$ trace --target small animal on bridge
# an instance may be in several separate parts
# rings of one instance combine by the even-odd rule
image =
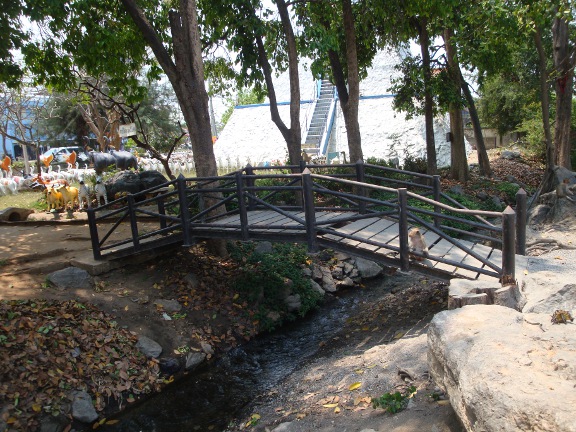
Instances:
[[[84,209],[84,202],[86,202],[88,208],[91,208],[90,192],[88,187],[85,183],[84,180],[80,180],[80,184],[78,190],[78,200],[80,209]]]
[[[425,240],[423,236],[418,228],[413,228],[408,232],[409,242],[410,258],[411,258],[417,261],[424,261],[426,257],[430,254]],[[421,254],[416,256],[414,253]]]
[[[68,203],[70,203],[70,207],[73,209],[76,203],[80,203],[78,198],[79,192],[78,188],[71,186],[62,186],[56,190],[62,194],[63,202],[64,207],[67,207]]]
[[[107,192],[106,189],[105,184],[102,183],[100,178],[98,178],[95,187],[95,191],[97,203],[97,207],[101,205],[101,199],[103,199],[105,204],[108,204]]]
[[[61,192],[60,192],[52,186],[46,188],[46,198],[48,206],[47,211],[54,209],[55,211],[63,206],[63,196]]]

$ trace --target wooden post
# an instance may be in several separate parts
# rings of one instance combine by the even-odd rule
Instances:
[[[441,184],[439,175],[434,175],[432,180],[433,190],[433,198],[435,202],[440,202],[441,192]],[[440,228],[441,220],[438,216],[434,216],[434,225],[436,228]],[[441,207],[434,205],[434,213],[440,214],[442,211]]]
[[[302,184],[304,203],[304,207],[306,227],[306,235],[309,253],[313,253],[318,251],[315,213],[314,196],[312,188],[313,183],[310,170],[306,168],[302,174]]]
[[[164,197],[158,197],[158,203],[157,201],[158,208],[158,212],[161,216],[165,216],[166,215]],[[167,223],[165,218],[161,217],[160,218],[160,229],[163,229],[167,227]]]
[[[407,203],[407,188],[399,188],[398,191],[399,216],[398,214],[399,222],[399,239],[400,253],[401,271],[409,271],[409,256],[408,233]]]
[[[245,168],[246,175],[249,176],[254,175],[254,171],[252,166],[249,163]],[[249,198],[248,201],[248,210],[255,210],[256,205],[255,201],[251,198]],[[246,178],[246,187],[254,187],[256,181],[252,178]]]
[[[139,251],[139,244],[138,227],[136,215],[135,210],[135,203],[134,196],[130,193],[127,197],[127,203],[128,209],[132,236],[134,251]]]
[[[299,163],[300,172],[303,173],[306,168],[306,162],[304,160],[300,160]]]
[[[241,228],[241,234],[242,240],[246,241],[249,239],[248,222],[247,212],[246,205],[244,198],[244,179],[241,172],[237,172],[236,175],[237,190],[238,202],[238,209],[240,218]]]
[[[522,188],[516,193],[516,253],[524,256],[526,253],[526,236],[527,214],[527,192]]]
[[[88,208],[87,211],[91,241],[93,252],[93,256],[95,260],[99,260],[102,258],[100,250],[98,231],[97,227],[96,222],[95,210],[92,208]],[[25,148],[24,151],[28,151]]]
[[[502,260],[502,277],[501,282],[502,286],[514,284],[515,282],[515,249],[516,245],[515,238],[515,222],[516,216],[514,211],[509,205],[502,214]]]
[[[356,174],[356,181],[364,184],[365,178],[365,168],[363,160],[359,159],[355,164]],[[366,213],[366,201],[359,199],[358,204],[358,211],[361,215]],[[363,187],[358,187],[356,193],[359,197],[366,197],[366,189]]]
[[[186,181],[183,175],[181,173],[177,179],[177,185],[179,202],[181,221],[182,225],[183,239],[183,247],[190,247],[192,242],[191,240],[190,223],[190,218],[189,211],[188,202],[186,194]],[[201,201],[200,196],[199,199]]]

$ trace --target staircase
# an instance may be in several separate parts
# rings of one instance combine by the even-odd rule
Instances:
[[[320,91],[308,130],[304,144],[302,144],[302,150],[305,151],[312,156],[317,156],[320,150],[321,142],[326,127],[328,114],[334,97],[334,86],[327,80],[322,80],[321,83]]]

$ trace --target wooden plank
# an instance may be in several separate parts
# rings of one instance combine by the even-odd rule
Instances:
[[[380,218],[372,224],[364,228],[360,231],[355,234],[361,236],[366,239],[372,239],[381,232],[394,226],[397,228],[398,224],[393,221],[388,219],[380,219]],[[357,246],[362,242],[354,240],[347,239],[342,241],[351,246]]]
[[[368,218],[366,219],[357,220],[346,225],[335,229],[339,233],[351,235],[376,222],[380,219],[378,218]],[[338,241],[348,240],[340,236],[331,234],[326,234],[322,236],[327,239]]]
[[[398,224],[394,223],[393,225],[390,225],[384,228],[384,224],[382,230],[370,238],[370,240],[379,242],[385,244],[389,244],[398,247],[400,242],[396,241],[396,244],[390,243],[399,237],[398,228]],[[378,246],[362,243],[357,246],[365,249],[370,250],[374,252],[381,253],[380,249],[387,252],[382,254],[387,254],[391,252],[388,248],[381,248]]]
[[[480,261],[472,256],[468,254],[460,263],[474,266],[480,268],[482,268],[486,265]],[[474,272],[468,269],[458,268],[455,272],[456,275],[460,275],[464,277],[471,277],[475,279],[478,278],[479,274],[478,272]],[[473,244],[472,250],[478,254],[486,258],[488,258],[483,256],[486,251],[482,245],[477,244]]]
[[[448,259],[458,263],[462,262],[468,255],[466,252],[459,248],[453,245],[447,252],[444,256],[445,259]],[[453,275],[458,269],[458,267],[440,262],[436,262],[434,266],[435,269],[440,270]],[[461,244],[469,248],[472,248],[474,244],[470,242],[466,241],[460,241]],[[466,277],[476,277],[476,273],[471,272],[467,270],[463,270],[463,272],[468,272],[469,276]]]

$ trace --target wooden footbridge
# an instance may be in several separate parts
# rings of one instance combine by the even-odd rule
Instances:
[[[441,190],[439,176],[430,176],[359,162],[345,165],[309,165],[278,167],[249,167],[226,176],[203,178],[180,178],[139,193],[128,195],[88,211],[94,259],[118,258],[172,245],[189,246],[198,240],[212,238],[235,240],[261,240],[306,243],[310,252],[329,248],[397,267],[405,271],[411,270],[443,279],[458,277],[467,279],[496,278],[504,284],[515,280],[515,253],[523,255],[525,246],[526,194],[521,189],[517,196],[516,213],[510,207],[502,212],[468,210]],[[429,254],[425,257],[410,251],[408,230],[418,226],[429,248]],[[122,236],[117,228],[123,224],[130,224],[131,237]]]

